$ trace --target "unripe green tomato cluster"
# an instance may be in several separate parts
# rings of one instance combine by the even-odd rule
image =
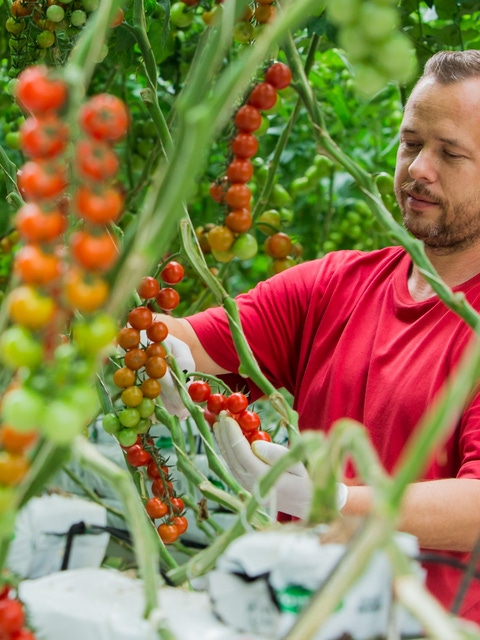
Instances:
[[[384,246],[384,238],[381,233],[381,229],[365,201],[358,199],[348,199],[337,211],[337,216],[332,225],[322,245],[322,255],[340,249],[351,249],[363,251],[370,251]]]
[[[329,0],[327,8],[329,20],[339,27],[339,43],[345,51],[355,70],[355,83],[358,91],[366,95],[372,95],[383,89],[390,79],[404,85],[414,76],[416,69],[415,55],[409,39],[399,31],[399,18],[396,0]]]

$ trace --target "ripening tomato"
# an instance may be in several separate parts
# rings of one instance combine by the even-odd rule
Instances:
[[[282,232],[278,232],[266,238],[264,245],[265,252],[270,256],[274,258],[286,258],[291,253],[293,245],[291,238],[286,234]]]
[[[25,201],[40,201],[48,199],[53,199],[59,196],[67,185],[67,181],[65,167],[57,161],[40,159],[36,161],[31,160],[27,162],[21,167],[17,173],[17,182],[19,190]]]
[[[295,261],[292,257],[288,256],[285,258],[277,258],[273,260],[272,266],[272,270],[274,274],[278,274],[295,265]]]
[[[117,341],[120,347],[126,350],[132,349],[138,347],[140,343],[140,332],[132,327],[124,327],[118,332],[117,337]]]
[[[225,192],[227,187],[226,183],[228,178],[224,177],[223,178],[212,183],[209,188],[209,193],[211,198],[216,202],[220,204],[224,202]]]
[[[147,358],[147,354],[143,348],[134,348],[127,351],[124,356],[124,365],[133,371],[137,371],[138,370],[145,365]]]
[[[152,497],[146,502],[145,507],[146,511],[150,518],[155,519],[159,519],[164,517],[168,512],[168,507],[160,498],[156,497]]]
[[[16,485],[21,482],[30,467],[28,459],[23,454],[13,453],[6,451],[0,451],[0,484],[10,486]]]
[[[191,399],[195,402],[201,403],[207,401],[211,393],[211,389],[210,385],[205,381],[197,380],[190,383],[188,387],[188,392]]]
[[[3,633],[10,634],[16,633],[20,631],[24,625],[25,621],[25,616],[22,604],[16,599],[8,598],[0,600],[0,628]]]
[[[255,107],[249,104],[246,104],[239,108],[234,117],[234,122],[239,131],[244,132],[252,133],[259,129],[262,123],[262,117],[260,111]]]
[[[20,140],[20,147],[25,154],[33,158],[51,158],[59,154],[65,149],[68,139],[68,126],[54,114],[50,113],[43,116],[27,118],[21,125],[19,130]]]
[[[167,354],[166,350],[163,345],[159,342],[152,342],[146,347],[145,352],[147,357],[158,356],[165,358]]]
[[[267,70],[265,76],[265,81],[272,85],[275,89],[280,90],[285,88],[289,86],[291,82],[292,78],[292,74],[289,68],[286,64],[279,62],[274,62]]]
[[[229,228],[232,232],[237,233],[244,233],[250,229],[252,224],[252,216],[250,212],[247,208],[241,208],[229,212],[225,218],[225,226]]]
[[[226,173],[228,180],[232,183],[241,183],[245,184],[252,178],[253,174],[253,166],[252,162],[248,159],[235,158],[230,164],[227,169]],[[228,190],[225,197],[228,198]]]
[[[116,386],[120,388],[126,388],[135,384],[136,376],[134,370],[128,367],[124,366],[116,370],[113,375],[113,381]]]
[[[129,123],[129,116],[128,111],[124,102],[116,96],[105,93],[101,93],[91,98],[81,106],[79,113],[79,121],[80,125],[87,134],[98,140],[103,140],[111,142],[116,142],[122,139],[125,135],[128,129]]]
[[[207,238],[210,246],[212,250],[217,251],[227,251],[232,245],[235,239],[235,238],[231,230],[227,226],[215,225],[208,233]]]
[[[158,293],[160,289],[160,285],[157,279],[151,276],[144,276],[137,287],[137,292],[140,297],[147,300],[155,298]]]
[[[147,378],[142,381],[140,388],[145,398],[155,399],[160,395],[161,391],[161,384],[156,379],[152,378]]]
[[[17,454],[22,453],[31,447],[35,443],[38,438],[38,434],[37,430],[20,432],[7,424],[3,424],[0,429],[0,442],[3,449],[11,453],[15,453]]]
[[[124,197],[117,188],[102,185],[102,188],[96,190],[86,185],[80,185],[74,196],[73,201],[74,209],[78,216],[84,219],[97,224],[106,224],[116,221],[123,209]]]
[[[162,498],[166,497],[167,495],[170,496],[173,494],[173,485],[171,481],[165,480],[161,477],[160,477],[153,480],[151,488],[152,494],[157,497]]]
[[[160,274],[161,279],[167,284],[172,285],[179,283],[183,279],[184,275],[184,268],[179,262],[172,260],[163,268]]]
[[[258,109],[263,111],[271,109],[275,105],[277,98],[276,90],[272,85],[267,82],[259,82],[252,90],[248,98],[248,103]]]
[[[179,529],[173,524],[169,524],[163,523],[158,526],[157,530],[162,541],[166,544],[170,544],[176,541],[179,535]]]
[[[111,234],[107,232],[103,232],[98,235],[93,235],[85,231],[80,230],[73,233],[70,238],[70,246],[73,256],[85,269],[92,270],[106,271],[112,266],[118,257],[118,249],[116,241]]]
[[[76,147],[76,167],[78,172],[82,178],[96,182],[106,181],[114,177],[118,171],[119,167],[119,159],[115,152],[106,142],[91,139],[78,141]]]
[[[158,356],[153,356],[146,359],[145,365],[145,371],[147,375],[151,378],[157,379],[162,378],[165,374],[167,370],[167,364],[165,358]]]
[[[135,385],[133,385],[124,389],[121,395],[122,402],[128,407],[138,407],[141,403],[143,399],[143,394],[140,388]]]
[[[29,244],[22,247],[15,256],[14,261],[14,268],[16,273],[25,283],[30,284],[43,285],[53,281],[60,275],[60,259],[55,255],[46,253],[37,245]]]
[[[22,108],[35,114],[41,114],[51,111],[59,110],[65,104],[67,97],[67,86],[63,81],[53,78],[47,67],[42,65],[27,67],[27,68],[19,74],[15,90],[15,95],[18,102]]]
[[[64,292],[66,300],[72,308],[82,312],[89,313],[94,311],[101,307],[107,299],[109,292],[109,284],[102,278],[90,273],[86,273],[72,267],[65,275],[64,284]]]
[[[260,5],[255,8],[254,15],[256,21],[261,25],[267,24],[272,22],[276,17],[277,11],[275,6],[269,5]]]
[[[178,292],[174,289],[170,287],[162,287],[159,292],[155,299],[155,301],[159,308],[165,311],[173,309],[177,307],[180,301],[180,296]]]
[[[148,307],[144,306],[139,306],[132,309],[129,313],[127,318],[127,322],[133,327],[138,330],[144,330],[149,328],[153,321],[153,313]]]
[[[32,329],[39,329],[45,327],[52,319],[56,311],[56,307],[52,298],[39,294],[35,288],[26,285],[17,287],[10,292],[7,299],[10,318],[14,322]]]
[[[47,211],[42,209],[37,203],[30,202],[24,204],[17,212],[15,218],[15,225],[19,233],[23,239],[29,242],[36,242],[40,243],[54,240],[64,233],[67,227],[67,218],[57,208]]]
[[[251,133],[240,131],[233,140],[231,147],[233,154],[239,158],[249,158],[255,156],[258,150],[258,139]]]
[[[243,393],[239,392],[235,392],[227,397],[226,404],[226,409],[233,414],[237,414],[247,409],[248,404],[248,399]]]
[[[164,341],[168,335],[168,327],[164,322],[160,321],[155,321],[148,327],[147,332],[147,337],[155,343]],[[158,353],[154,355],[159,355]]]

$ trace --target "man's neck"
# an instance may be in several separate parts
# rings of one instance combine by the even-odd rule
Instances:
[[[476,244],[461,252],[445,255],[440,255],[431,251],[426,248],[426,254],[439,275],[446,284],[451,288],[458,286],[466,282],[476,275],[480,273],[480,247]],[[428,299],[436,294],[431,286],[420,272],[416,265],[413,265],[408,280],[408,285],[409,291],[413,299],[418,302]]]

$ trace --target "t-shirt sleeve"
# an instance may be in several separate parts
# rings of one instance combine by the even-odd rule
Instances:
[[[304,322],[309,306],[322,294],[325,284],[335,271],[339,256],[335,259],[331,254],[325,258],[301,264],[291,268],[260,283],[246,294],[239,295],[236,299],[244,332],[248,343],[263,373],[276,388],[284,388],[293,394],[302,339]],[[216,307],[187,318],[207,352],[218,365],[230,372],[238,373],[239,359],[234,346],[226,313],[222,307]],[[254,397],[260,395],[257,388],[248,383]]]
[[[480,392],[475,397],[462,416],[459,429],[459,468],[458,477],[480,479]]]

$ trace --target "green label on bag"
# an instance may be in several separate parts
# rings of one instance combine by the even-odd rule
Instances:
[[[290,585],[283,590],[275,592],[276,597],[280,611],[296,614],[300,613],[310,599],[312,594],[312,591],[298,585]]]

